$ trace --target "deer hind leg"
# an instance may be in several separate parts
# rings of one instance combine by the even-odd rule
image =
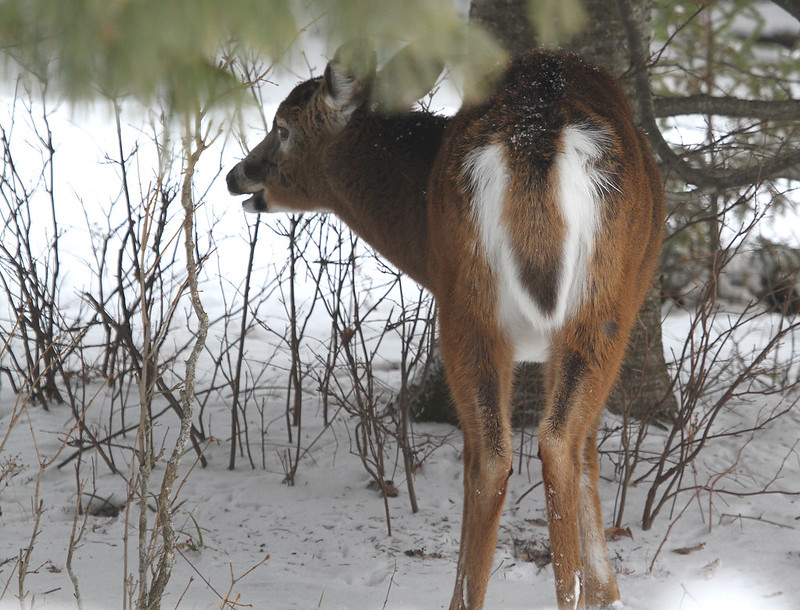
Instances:
[[[599,475],[596,442],[597,427],[605,401],[618,369],[623,343],[604,341],[605,345],[592,341],[592,333],[581,332],[581,348],[574,347],[578,342],[566,342],[563,336],[555,341],[548,372],[548,403],[538,432],[558,605],[561,610],[609,606],[620,598],[613,572],[608,561],[597,484]]]
[[[495,548],[499,521],[506,494],[507,482],[510,475],[513,449],[509,418],[509,407],[513,365],[511,353],[504,339],[495,329],[485,328],[481,332],[481,322],[450,319],[444,310],[440,310],[442,353],[450,387],[461,422],[464,439],[464,498],[460,547],[455,588],[450,606],[450,610],[479,610],[483,605]]]
[[[586,364],[581,355],[575,352],[568,352],[563,354],[553,354],[549,366],[549,386],[547,407],[539,429],[539,450],[542,462],[542,469],[557,599],[560,610],[585,608],[578,524],[579,496],[580,479],[582,474],[582,447],[586,431],[581,424],[580,399]]]
[[[599,464],[597,446],[597,432],[599,421],[598,417],[585,436],[583,452],[583,472],[579,496],[579,504],[578,525],[584,574],[585,602],[588,608],[601,608],[608,607],[620,598],[613,570],[608,557],[598,488],[599,474]]]

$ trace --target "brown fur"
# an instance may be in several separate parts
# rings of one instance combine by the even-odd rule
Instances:
[[[499,321],[497,272],[489,259],[471,211],[475,194],[464,167],[470,152],[490,144],[502,144],[509,183],[502,212],[522,286],[544,314],[553,312],[558,294],[566,226],[559,203],[554,163],[563,149],[562,133],[570,125],[605,133],[601,156],[592,162],[610,179],[599,208],[599,225],[588,266],[585,299],[551,335],[547,380],[547,406],[538,433],[559,608],[605,607],[620,597],[606,553],[598,491],[597,429],[605,400],[616,378],[632,326],[657,263],[664,216],[661,180],[643,134],[633,126],[629,106],[613,77],[573,55],[533,51],[518,58],[497,76],[494,93],[481,104],[463,107],[451,120],[421,112],[383,114],[369,111],[369,89],[382,75],[352,76],[336,57],[321,78],[299,85],[277,111],[275,126],[265,140],[227,176],[232,193],[256,193],[250,205],[263,212],[274,204],[298,210],[331,209],[392,262],[430,290],[438,300],[443,361],[464,434],[464,515],[452,610],[483,605],[513,453],[510,414],[514,345]]]

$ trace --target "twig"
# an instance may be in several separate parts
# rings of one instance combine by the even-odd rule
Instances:
[[[761,516],[756,516],[742,515],[741,513],[737,514],[722,513],[720,517],[719,521],[720,525],[725,517],[731,518],[731,521],[747,519],[773,525],[783,529],[797,529],[793,526],[766,519]]]
[[[72,583],[74,596],[79,610],[83,608],[78,578],[73,569],[73,561],[74,553],[80,542],[84,534],[88,518],[88,511],[84,511],[83,520],[79,531],[77,527],[78,520],[81,513],[81,497],[85,484],[80,479],[80,470],[81,462],[79,460],[75,468],[75,473],[77,492],[76,506],[69,540],[66,564],[66,569]]]
[[[397,572],[397,562],[395,558],[394,562],[394,566],[387,589],[386,594],[382,608],[385,610],[387,606],[390,594],[392,588],[393,582],[394,577]]]

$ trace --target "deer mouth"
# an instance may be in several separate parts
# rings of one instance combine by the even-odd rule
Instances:
[[[267,211],[265,195],[265,189],[256,182],[248,178],[244,173],[244,168],[243,163],[239,163],[226,175],[226,182],[230,195],[251,195],[242,204],[243,209],[248,212],[258,213]]]
[[[260,189],[252,194],[251,196],[242,203],[242,208],[247,212],[254,213],[267,212],[267,205],[265,197],[265,189]]]

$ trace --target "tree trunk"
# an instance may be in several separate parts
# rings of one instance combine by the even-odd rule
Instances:
[[[649,292],[632,333],[629,346],[616,387],[609,398],[606,408],[615,413],[627,413],[633,418],[648,421],[655,417],[668,417],[677,410],[677,403],[671,391],[671,379],[664,360],[660,323],[660,290],[654,287]],[[588,18],[586,29],[574,36],[565,46],[606,67],[618,76],[624,75],[629,66],[625,33],[615,4],[602,0],[582,0]],[[470,19],[491,33],[509,53],[516,54],[535,46],[535,37],[528,18],[526,0],[471,0]],[[455,421],[455,414],[450,402],[441,360],[437,358],[413,411],[416,418],[427,421]],[[516,374],[514,396],[517,420],[529,420],[537,417],[543,405],[543,367],[538,364],[524,364],[519,366]],[[634,17],[646,24],[651,6],[651,0],[634,1]],[[620,81],[630,97],[633,93],[632,84],[624,78]]]
[[[639,321],[633,328],[628,348],[615,389],[609,397],[606,407],[613,413],[628,413],[632,418],[648,421],[654,418],[668,418],[677,411],[677,402],[672,392],[671,378],[664,357],[661,333],[661,291],[654,287],[649,291],[639,315]],[[586,29],[575,36],[566,47],[584,55],[596,63],[603,65],[618,77],[629,98],[633,101],[635,93],[632,79],[626,78],[630,65],[630,54],[627,48],[627,37],[616,4],[603,0],[583,0],[583,6],[588,16]],[[633,18],[639,23],[639,32],[649,32],[649,18],[652,7],[652,0],[631,0]],[[638,124],[638,104],[632,103],[634,119]],[[649,39],[642,42],[645,48],[649,47]]]

